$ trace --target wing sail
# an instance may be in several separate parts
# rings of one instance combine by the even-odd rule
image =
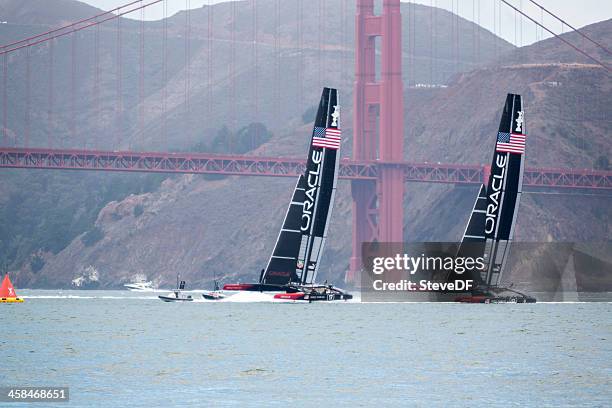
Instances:
[[[461,243],[459,247],[457,256],[462,257],[470,257],[475,258],[484,256],[485,244],[486,238],[484,233],[485,223],[485,217],[487,204],[486,187],[482,184],[475,202],[463,235]],[[484,283],[479,273],[475,273],[468,277],[474,280],[478,283]]]
[[[339,151],[341,143],[341,133],[339,125],[339,114],[338,93],[336,89],[324,88],[311,137],[305,172],[298,181],[280,233],[272,255],[261,279],[262,283],[283,285],[290,283],[308,284],[314,282],[325,243],[330,218],[335,196],[337,182],[339,161]]]
[[[301,284],[309,284],[315,281],[326,238],[334,201],[337,183],[339,160],[339,152],[341,144],[340,116],[338,94],[336,89],[324,88],[317,113],[312,135],[305,177],[306,181],[305,201],[301,227],[303,234],[299,254],[298,265],[303,267],[302,272],[299,276]]]
[[[491,172],[487,187],[487,203],[485,215],[485,226],[484,231],[486,239],[485,248],[485,260],[488,269],[482,275],[485,284],[495,286],[500,282],[504,266],[508,257],[522,191],[522,183],[524,167],[526,135],[524,112],[520,95],[508,94],[498,131],[496,145],[491,167]]]
[[[262,283],[284,285],[297,279],[296,268],[299,247],[302,234],[300,230],[302,210],[304,201],[304,186],[305,188],[304,176],[300,176],[296,185],[274,248],[262,278]]]
[[[493,286],[499,285],[513,238],[515,224],[522,191],[526,138],[524,111],[520,95],[508,94],[500,122],[489,179],[481,187],[465,230],[459,250],[459,256],[484,257],[485,268],[477,275],[472,277],[477,283]]]

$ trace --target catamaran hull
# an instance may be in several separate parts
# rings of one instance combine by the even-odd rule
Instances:
[[[533,297],[509,288],[497,287],[492,288],[486,288],[478,289],[474,292],[460,295],[455,298],[455,302],[464,303],[536,303],[536,299]]]
[[[257,292],[270,292],[274,293],[281,292],[294,292],[296,291],[286,285],[265,284],[261,283],[239,283],[237,284],[225,284],[223,287],[223,291],[238,292],[242,291]]]
[[[259,292],[273,295],[273,298],[277,300],[288,300],[314,302],[317,301],[342,301],[351,300],[354,296],[332,286],[316,286],[278,285],[254,283],[246,283],[244,284],[226,284],[223,288],[224,292],[229,292],[233,294],[241,292]]]
[[[313,294],[297,292],[295,293],[283,293],[274,295],[274,298],[278,300],[283,300],[304,301],[308,302],[333,301],[346,301],[351,299],[354,297],[350,294]]]
[[[455,299],[456,302],[461,303],[482,303],[486,304],[499,303],[536,303],[536,299],[531,297],[525,296],[503,296],[505,297],[487,296],[476,295],[474,296],[462,296]]]

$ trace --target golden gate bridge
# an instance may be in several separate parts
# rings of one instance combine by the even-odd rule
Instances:
[[[340,167],[340,177],[351,181],[353,204],[353,252],[347,277],[350,282],[361,267],[360,250],[361,242],[376,241],[398,242],[403,240],[403,199],[405,182],[419,182],[465,184],[480,184],[488,175],[488,166],[444,163],[411,163],[404,160],[404,129],[400,0],[385,0],[380,14],[375,13],[374,0],[357,0],[355,22],[355,70],[353,104],[352,158],[342,159]],[[0,56],[3,62],[2,120],[3,128],[0,150],[0,167],[7,168],[213,174],[252,176],[294,177],[304,172],[304,162],[300,159],[249,155],[88,149],[56,147],[52,136],[47,137],[47,146],[32,146],[30,134],[31,106],[31,55],[42,46],[47,46],[50,65],[48,79],[48,116],[51,124],[55,100],[53,86],[54,45],[63,37],[71,38],[70,109],[74,112],[78,103],[75,94],[78,60],[76,56],[77,32],[95,29],[95,100],[100,96],[99,26],[110,21],[117,21],[117,53],[118,65],[115,85],[117,89],[116,113],[123,111],[122,88],[122,17],[132,13],[140,12],[138,99],[143,101],[145,48],[144,9],[160,3],[166,13],[168,0],[139,0],[73,23],[0,46]],[[590,169],[526,168],[524,186],[541,189],[573,189],[577,192],[612,190],[612,172]],[[10,135],[8,120],[9,99],[7,94],[9,69],[19,57],[26,59],[24,77],[26,92],[24,97],[25,111],[22,136]],[[543,24],[506,1],[499,0],[499,7],[504,4],[555,36],[608,71],[610,67],[580,47],[559,36]],[[163,21],[163,79],[168,80],[168,26],[166,17]],[[185,64],[189,65],[191,32],[189,10],[187,6],[185,29]],[[257,60],[257,10],[253,1],[254,60]],[[189,107],[190,76],[187,67],[185,83],[185,106]],[[212,8],[209,8],[207,40],[212,38]],[[377,38],[380,38],[380,73],[376,64]],[[144,116],[141,103],[139,118],[140,134],[144,132]],[[275,21],[278,27],[280,19],[279,0],[275,4]],[[232,48],[232,63],[229,76],[235,75],[235,48]],[[232,22],[230,42],[237,42],[235,22]],[[116,144],[121,145],[121,127],[117,125]],[[610,52],[606,48],[576,29],[581,36]],[[236,85],[232,81],[230,85],[232,98],[236,97]],[[165,112],[168,94],[164,90],[162,107]],[[74,137],[77,132],[73,121],[68,128]],[[280,46],[276,32],[273,45],[277,51]],[[346,0],[342,0],[344,17],[346,18]],[[304,6],[298,0],[300,16]],[[324,0],[319,0],[319,14],[322,7]],[[277,76],[281,65],[276,61]],[[212,79],[209,69],[208,80],[210,86]],[[533,1],[543,11],[550,12]],[[254,76],[257,83],[257,63]],[[255,96],[255,111],[259,102]],[[236,12],[234,1],[231,12]],[[298,32],[305,30],[300,24]],[[319,50],[322,41],[319,33]]]

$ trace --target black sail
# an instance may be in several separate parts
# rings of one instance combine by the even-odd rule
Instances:
[[[484,255],[485,244],[486,238],[484,234],[486,208],[487,204],[486,187],[482,184],[475,202],[463,235],[461,244],[458,251],[458,257],[471,257],[475,259]],[[469,274],[471,275],[464,278],[475,280],[478,283],[484,283],[479,273]],[[457,279],[454,275],[452,279]]]
[[[487,186],[482,185],[467,226],[459,251],[461,256],[483,256],[486,266],[479,276],[474,277],[478,283],[483,283],[490,286],[498,285],[507,259],[513,237],[515,224],[522,191],[526,138],[526,134],[524,112],[520,95],[508,94],[506,100],[496,139],[495,151],[493,157],[489,179],[485,181]]]
[[[262,278],[262,284],[283,284],[294,283],[305,284],[314,283],[325,242],[336,190],[339,160],[340,138],[338,93],[336,89],[324,88],[310,141],[305,173],[299,180],[272,255]]]
[[[290,282],[297,281],[296,268],[299,246],[301,241],[302,233],[300,229],[303,204],[304,202],[304,176],[300,176],[295,188],[280,231],[272,254],[269,260],[262,278],[262,283],[284,285]]]

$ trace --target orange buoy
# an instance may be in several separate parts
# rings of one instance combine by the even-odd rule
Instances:
[[[4,278],[0,287],[0,303],[22,303],[24,300],[21,298],[17,297],[14,287],[11,282],[7,273]]]

